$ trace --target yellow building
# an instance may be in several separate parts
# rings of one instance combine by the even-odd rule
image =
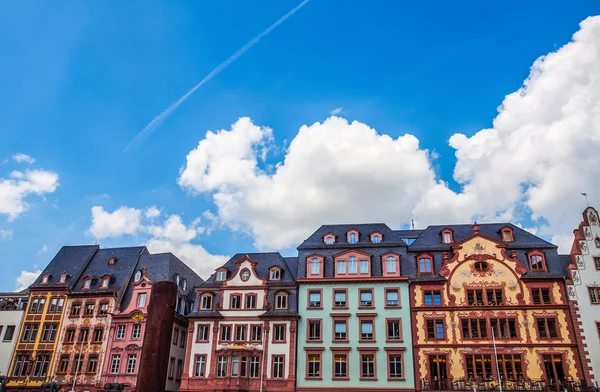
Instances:
[[[494,389],[501,380],[505,389],[533,389],[544,386],[554,387],[581,379],[581,370],[564,283],[564,273],[570,261],[568,256],[559,256],[555,246],[511,224],[431,226],[421,232],[408,249],[416,267],[411,281],[412,319],[416,377],[420,382],[420,389]]]

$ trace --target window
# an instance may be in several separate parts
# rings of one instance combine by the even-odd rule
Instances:
[[[230,341],[231,339],[231,326],[227,325],[222,325],[221,328],[220,340],[223,341]]]
[[[387,289],[385,290],[386,300],[386,307],[400,307],[399,298],[399,289]]]
[[[175,281],[178,286],[180,283],[180,279],[181,279],[179,274],[175,274]]]
[[[276,295],[276,301],[275,308],[278,309],[287,309],[287,301],[288,297],[287,293],[279,293],[277,294]]]
[[[335,320],[334,325],[334,341],[346,341],[348,340],[347,331],[347,321],[345,320]]]
[[[321,297],[321,291],[311,290],[309,290],[309,308],[322,308]]]
[[[432,266],[432,261],[431,257],[425,257],[423,256],[419,258],[419,265],[418,263],[419,269],[419,273],[422,274],[431,274],[433,273]]]
[[[231,295],[230,300],[230,308],[233,309],[240,309],[241,307],[241,295],[237,294],[235,295]]]
[[[35,361],[32,376],[35,377],[45,377],[47,374],[48,367],[50,359],[50,355],[46,355],[38,354]]]
[[[515,318],[491,318],[490,321],[490,327],[495,339],[515,339],[518,337],[517,332],[517,326]]]
[[[359,290],[360,296],[360,307],[372,307],[373,305],[373,293],[372,289],[367,289],[369,290]]]
[[[100,288],[108,288],[110,279],[109,277],[102,278]]]
[[[89,329],[87,328],[81,328],[79,334],[79,342],[86,342],[88,341]]]
[[[39,325],[34,323],[26,323],[23,330],[21,341],[24,342],[35,342],[37,335]]]
[[[246,340],[246,336],[247,326],[245,325],[239,325],[235,327],[235,340],[238,341],[244,341]]]
[[[108,314],[108,310],[109,304],[105,302],[101,302],[103,303],[100,303],[100,307],[99,312],[100,315],[104,315]]]
[[[173,339],[172,340],[172,345],[177,345],[179,337],[179,329],[175,328],[172,335]]]
[[[111,265],[115,264],[116,260],[117,259],[113,257],[109,259],[108,264]]]
[[[175,366],[175,358],[173,357],[171,357],[169,361],[168,372],[168,377],[169,379],[173,379],[174,378]]]
[[[465,360],[467,377],[471,379],[476,378],[485,380],[494,378],[492,371],[492,362],[491,355],[482,355],[479,354],[475,355],[465,355]]]
[[[57,324],[44,324],[41,340],[43,342],[54,342],[56,337],[58,326]]]
[[[201,302],[200,306],[202,310],[208,310],[212,309],[212,295],[208,294],[206,294],[201,297]]]
[[[71,316],[79,316],[80,314],[81,308],[81,304],[79,303],[73,303],[71,310]]]
[[[222,378],[226,377],[227,363],[227,357],[223,356],[219,356],[218,358],[217,367],[217,377]]]
[[[321,331],[321,319],[309,319],[308,322],[308,341],[312,341],[313,342],[322,340]]]
[[[91,279],[85,279],[83,285],[83,289],[90,289],[91,287]]]
[[[11,325],[10,325],[6,327],[6,328],[3,339],[3,342],[8,342],[12,341],[14,335],[15,327],[17,326]]]
[[[75,362],[74,371],[78,373],[82,372],[83,360],[83,355],[81,354],[77,355],[75,355]]]
[[[427,338],[430,339],[444,339],[445,333],[443,320],[439,319],[431,320],[431,319],[426,321],[427,327]]]
[[[388,356],[388,378],[393,379],[403,379],[403,368],[402,364],[403,358],[401,353],[389,353]]]
[[[498,367],[503,380],[519,380],[523,379],[523,372],[522,359],[520,355],[502,354],[497,355]]]
[[[134,276],[134,282],[136,282],[140,281],[142,276],[142,272],[141,271],[137,271]]]
[[[34,298],[31,302],[31,303],[29,311],[31,313],[37,313],[37,308],[39,300],[38,298]]]
[[[52,298],[50,302],[49,308],[48,311],[50,313],[58,313],[62,312],[63,307],[64,303],[64,298],[58,299],[60,298]],[[60,306],[59,304],[60,301]]]
[[[31,303],[29,311],[31,313],[43,313],[45,305],[45,298],[34,298]]]
[[[97,371],[98,363],[98,355],[90,355],[88,362],[88,366],[87,371],[89,373],[94,373]]]
[[[402,337],[401,334],[401,328],[400,319],[388,319],[386,320],[387,326],[387,333],[386,340],[391,341],[400,341]]]
[[[251,340],[254,341],[262,341],[262,329],[260,325],[252,325],[251,328]]]
[[[513,239],[512,230],[508,228],[502,230],[502,240],[505,242],[509,242],[513,241]]]
[[[596,270],[600,270],[600,257],[594,257],[593,260],[594,258],[594,262],[595,268]]]
[[[355,233],[350,233],[349,236],[349,243],[352,244],[356,244],[357,242],[357,234]]]
[[[23,354],[21,355],[17,355],[16,357],[15,364],[13,370],[13,376],[16,377],[25,377],[27,373],[27,371],[29,364],[29,355],[27,354]]]
[[[137,355],[133,354],[129,354],[128,357],[127,370],[127,374],[131,374],[135,373],[136,363],[137,359]]]
[[[50,275],[46,274],[42,276],[41,284],[47,284],[49,280],[49,276]]]
[[[66,373],[68,370],[69,363],[70,359],[69,355],[62,355],[59,362],[59,367],[58,372],[61,373]]]
[[[596,287],[598,286],[594,287],[588,287],[589,297],[590,295],[590,300],[591,304],[596,304],[594,305],[600,304],[600,287]]]
[[[86,303],[85,307],[85,311],[84,315],[89,317],[94,315],[95,303]]]
[[[337,264],[337,268],[336,273],[339,274],[346,274],[346,264],[345,260],[338,260],[336,264]]]
[[[466,339],[483,339],[487,338],[487,319],[462,319],[461,322],[463,338]]]
[[[139,293],[137,297],[137,306],[140,307],[144,307],[146,303],[146,293]]]
[[[217,271],[216,280],[219,281],[223,281],[225,280],[227,275],[227,271],[223,270],[219,270],[221,271]]]
[[[273,355],[272,358],[272,378],[283,378],[284,376],[284,356],[280,355]]]
[[[181,380],[183,369],[183,362],[180,358],[179,360],[178,358],[177,363],[176,380],[179,381]]]
[[[209,325],[204,324],[198,326],[197,339],[197,341],[203,341],[205,342],[209,340]]]
[[[112,356],[110,372],[112,374],[118,374],[119,372],[120,363],[121,355],[119,354],[113,354]]]
[[[66,276],[67,278],[66,274],[61,274],[59,278],[59,283],[65,283],[66,281]]]
[[[73,343],[74,340],[75,330],[74,328],[70,328],[66,330],[65,337],[65,343]]]
[[[259,376],[259,356],[252,356],[250,359],[250,369],[249,376],[252,378],[258,378]]]
[[[556,327],[556,318],[537,318],[536,321],[538,331],[540,339],[551,339],[558,338],[558,335]]]
[[[481,272],[485,272],[488,271],[489,267],[488,263],[486,262],[479,261],[474,263],[474,267],[475,271]]]
[[[44,312],[46,299],[44,298],[40,298],[39,301],[37,311],[37,313],[42,313]]]
[[[347,291],[345,290],[334,290],[333,296],[334,298],[334,308],[346,308],[347,306]]]
[[[281,271],[279,269],[275,268],[270,271],[269,279],[272,280],[280,280],[281,275]]]
[[[206,368],[206,355],[197,355],[195,359],[194,370],[194,377],[203,377],[205,376]]]
[[[122,340],[125,338],[126,326],[124,325],[119,325],[117,328],[116,335],[116,339],[118,340]]]
[[[375,378],[375,354],[361,354],[361,379],[371,379]]]
[[[372,239],[372,242],[376,244],[379,244],[381,241],[381,237],[378,235],[374,235]]]
[[[467,297],[467,301],[469,305],[474,306],[500,306],[504,304],[503,299],[503,294],[502,289],[466,289]]]
[[[452,242],[451,238],[451,234],[450,232],[447,232],[443,233],[443,243],[448,244]]]
[[[374,330],[373,321],[371,320],[361,320],[360,323],[361,332],[360,339],[363,340],[374,340]]]
[[[386,271],[388,274],[391,273],[396,273],[396,258],[393,256],[388,256],[386,259]]]
[[[550,295],[550,289],[548,288],[533,288],[531,294],[532,292],[532,300],[534,304],[550,304],[552,303]]]
[[[321,378],[321,353],[309,353],[307,360],[308,365],[307,374],[307,378]]]
[[[352,256],[348,258],[348,273],[351,274],[356,274],[357,272],[357,268],[358,264],[357,263],[357,258],[354,256]]]
[[[334,238],[330,236],[329,236],[325,238],[325,244],[328,245],[332,245],[334,242]]]
[[[240,275],[241,280],[245,282],[246,280],[247,282],[250,277],[250,271],[247,269],[243,269]]]
[[[257,297],[256,295],[252,294],[247,294],[246,297],[246,303],[245,308],[248,309],[256,309]]]
[[[348,378],[347,365],[348,359],[347,354],[343,353],[334,353],[334,368],[333,379],[344,379]]]
[[[425,306],[440,306],[441,304],[441,291],[439,290],[428,290],[424,292],[424,302]]]
[[[599,337],[600,339],[600,322],[596,322],[596,326]]]
[[[286,329],[286,325],[280,325],[274,325],[273,337],[273,341],[276,342],[284,342],[285,340]]]
[[[182,289],[185,290],[187,289],[187,280],[185,279],[183,279],[182,285]]]
[[[369,272],[369,261],[367,260],[360,260],[360,274],[368,274]]]
[[[141,336],[141,324],[134,324],[132,330],[132,339],[139,339]]]
[[[537,272],[544,271],[546,270],[545,266],[543,253],[539,251],[533,251],[529,256],[530,265],[532,273],[533,272]]]
[[[311,261],[311,275],[319,275],[320,273],[320,262],[318,258],[313,258]]]

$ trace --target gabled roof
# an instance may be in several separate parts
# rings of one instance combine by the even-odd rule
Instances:
[[[99,249],[99,245],[86,245],[82,246],[63,246],[54,257],[39,276],[29,288],[52,288],[61,287],[69,289],[75,287],[76,280],[83,272],[94,255]],[[61,273],[66,273],[72,276],[67,279],[66,285],[58,283]],[[40,284],[44,275],[51,275],[47,284]]]
[[[399,235],[388,227],[385,223],[371,223],[367,224],[345,224],[323,225],[307,238],[297,249],[322,248],[324,245],[323,239],[325,235],[330,233],[336,235],[336,242],[332,245],[327,245],[327,247],[346,247],[351,244],[347,243],[346,233],[350,230],[354,229],[359,231],[359,237],[357,243],[350,246],[358,246],[367,244],[371,244],[370,234],[374,232],[379,232],[383,234],[383,238],[380,244],[387,244],[401,246],[406,246]]]

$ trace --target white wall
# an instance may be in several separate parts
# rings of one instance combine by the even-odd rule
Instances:
[[[6,376],[9,369],[11,359],[20,331],[21,322],[24,312],[23,310],[4,310],[0,312],[0,326],[2,326],[2,330],[0,334],[0,376]],[[11,341],[4,341],[7,326],[15,326],[15,330]]]
[[[175,358],[173,372],[174,378],[169,380],[168,373],[165,387],[165,391],[175,392],[179,390],[180,383],[177,379],[177,364],[178,360],[182,360],[182,377],[186,370],[187,369],[183,368],[185,361],[186,349],[188,344],[187,340],[187,328],[177,324],[178,323],[174,323],[173,325],[170,342],[170,347],[169,360],[170,362],[170,358]],[[177,339],[177,343],[173,345],[173,336],[176,329],[178,330]],[[182,334],[186,336],[185,340],[184,347],[180,347],[181,338]]]

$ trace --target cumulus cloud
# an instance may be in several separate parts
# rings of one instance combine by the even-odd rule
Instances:
[[[330,115],[334,116],[342,114],[343,110],[343,108],[339,107],[330,111]]]
[[[196,218],[188,225],[184,224],[182,218],[178,215],[174,214],[167,217],[161,222],[156,222],[155,218],[160,215],[160,210],[154,206],[144,210],[126,206],[122,206],[112,212],[107,211],[101,206],[93,206],[92,211],[92,223],[87,232],[99,239],[119,237],[125,235],[141,235],[148,238],[146,245],[152,253],[171,252],[186,263],[200,275],[205,278],[211,275],[215,269],[227,261],[228,256],[214,255],[209,252],[201,245],[193,242],[205,231],[200,218]]]
[[[547,237],[569,236],[578,223],[583,206],[580,192],[588,191],[592,203],[599,204],[600,148],[600,17],[591,17],[583,21],[569,44],[536,60],[522,88],[506,96],[490,129],[483,129],[473,135],[455,134],[448,141],[455,150],[456,162],[453,177],[460,187],[457,193],[435,174],[430,162],[435,158],[412,134],[393,138],[362,123],[332,116],[321,123],[302,126],[290,144],[282,161],[271,171],[262,164],[266,151],[275,149],[271,129],[255,125],[249,118],[242,118],[226,130],[210,131],[189,154],[178,179],[179,185],[193,194],[211,194],[218,219],[229,228],[249,232],[260,249],[277,249],[297,244],[323,223],[383,221],[397,227],[413,218],[422,226],[432,223],[482,221],[513,221]],[[568,251],[564,244],[560,251]]]
[[[12,156],[13,160],[17,162],[18,163],[25,163],[32,164],[36,162],[36,160],[30,156],[26,154],[21,153],[17,153]]]
[[[92,224],[88,231],[92,236],[98,239],[110,237],[119,237],[128,234],[133,235],[143,228],[141,222],[142,211],[134,208],[123,206],[112,212],[108,212],[102,206],[94,206],[91,211],[92,213]]]
[[[38,277],[42,271],[38,269],[39,270],[33,271],[21,271],[20,275],[16,278],[16,291],[21,291],[29,287]]]
[[[58,181],[59,177],[56,173],[44,170],[26,170],[25,172],[13,171],[10,175],[8,179],[0,178],[0,214],[6,214],[9,220],[13,220],[30,207],[30,205],[26,200],[31,194],[42,195],[54,192],[59,185]]]
[[[11,230],[0,230],[0,240],[4,240],[12,238],[13,234],[13,231]]]

